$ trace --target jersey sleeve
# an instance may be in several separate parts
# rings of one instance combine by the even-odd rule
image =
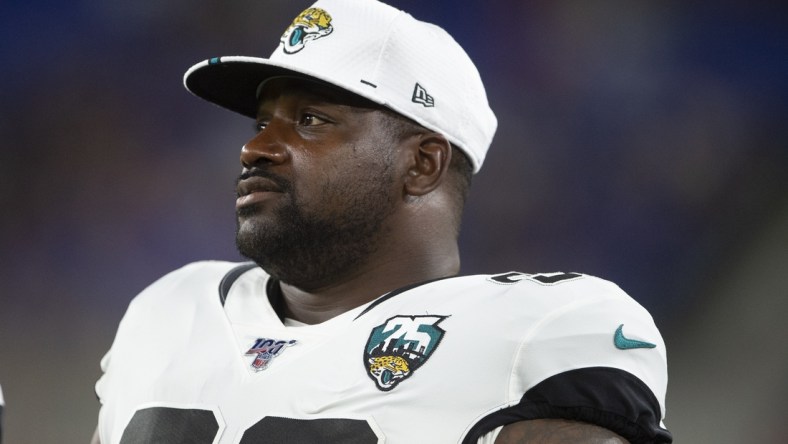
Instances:
[[[134,298],[130,303],[120,323],[113,342],[110,348],[100,361],[101,376],[95,385],[95,392],[99,402],[103,405],[105,399],[118,384],[113,384],[112,359],[113,353],[123,353],[128,343],[133,341],[136,334],[146,323],[147,300],[159,294],[168,292],[177,285],[190,270],[195,267],[194,263],[177,270],[171,272],[152,283]]]
[[[515,359],[509,386],[509,398],[518,401],[484,419],[477,427],[484,431],[503,425],[523,420],[548,418],[573,420],[594,424],[613,431],[633,443],[671,443],[673,438],[663,425],[667,372],[665,345],[649,313],[611,282],[589,277],[577,282],[562,284],[562,296],[571,293],[570,301],[545,314],[533,327],[527,330]]]
[[[221,277],[236,264],[214,261],[204,261],[189,264],[162,277],[147,287],[132,300],[118,327],[113,343],[100,362],[102,374],[95,385],[95,393],[101,405],[99,416],[99,430],[102,442],[109,442],[109,432],[102,424],[113,424],[118,413],[116,407],[107,404],[129,390],[129,381],[123,379],[129,375],[128,367],[132,356],[148,356],[156,351],[157,346],[165,347],[173,341],[177,331],[166,341],[155,341],[150,338],[152,326],[175,324],[184,319],[190,319],[191,315],[202,302],[195,299],[197,294],[215,295],[215,305],[220,306],[218,289]],[[209,289],[203,292],[197,291],[204,286]]]

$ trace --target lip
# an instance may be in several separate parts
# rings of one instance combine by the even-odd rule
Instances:
[[[237,193],[236,208],[238,209],[259,203],[269,198],[275,194],[279,194],[282,192],[280,187],[273,181],[264,177],[254,176],[238,182]]]

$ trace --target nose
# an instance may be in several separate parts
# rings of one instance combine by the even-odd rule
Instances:
[[[286,161],[288,157],[288,153],[283,142],[277,132],[276,125],[271,122],[263,130],[259,132],[242,147],[240,158],[241,163],[244,168],[250,168],[264,164],[280,164]]]

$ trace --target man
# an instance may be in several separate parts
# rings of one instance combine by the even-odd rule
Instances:
[[[242,173],[237,184],[237,247],[252,263],[199,262],[177,270],[150,286],[132,302],[101,368],[105,371],[96,388],[102,405],[96,439],[106,443],[159,442],[254,443],[305,442],[369,443],[672,442],[662,423],[667,376],[664,344],[648,313],[612,283],[576,273],[525,274],[516,272],[460,277],[457,241],[462,207],[472,174],[480,169],[497,125],[477,70],[463,50],[443,30],[374,0],[321,0],[293,20],[270,59],[222,56],[193,66],[185,75],[185,86],[196,95],[256,120],[257,132],[241,150]]]

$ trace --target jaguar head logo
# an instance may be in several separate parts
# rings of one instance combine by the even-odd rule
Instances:
[[[332,20],[331,16],[324,10],[320,8],[309,8],[296,17],[292,23],[283,34],[280,40],[282,42],[284,52],[288,54],[293,54],[303,49],[307,42],[327,36],[333,31]]]
[[[370,357],[368,360],[368,369],[371,376],[376,381],[378,386],[386,388],[395,386],[401,380],[406,378],[410,373],[408,362],[403,358],[399,356],[380,356],[378,357]]]

